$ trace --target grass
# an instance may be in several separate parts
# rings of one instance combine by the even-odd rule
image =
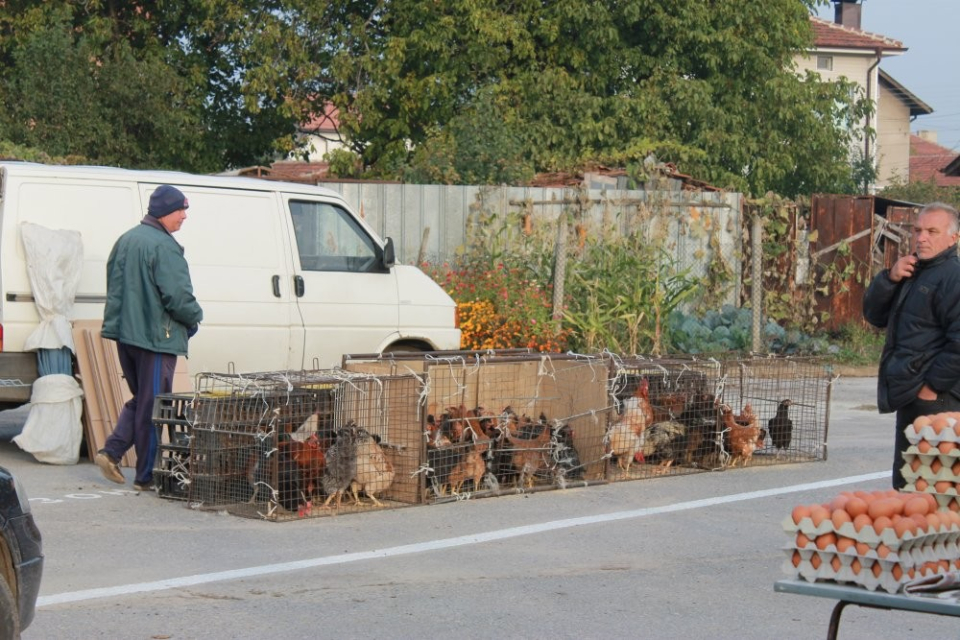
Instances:
[[[872,326],[858,325],[850,325],[831,336],[831,343],[837,346],[838,350],[834,356],[836,363],[851,366],[862,366],[875,365],[879,363],[885,339],[885,332]]]

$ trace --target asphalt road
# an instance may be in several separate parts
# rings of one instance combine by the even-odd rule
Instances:
[[[101,478],[98,468],[86,461],[67,467],[40,465],[10,442],[0,442],[0,459],[25,481],[44,540],[47,558],[38,616],[23,638],[427,638],[670,638],[803,639],[825,637],[833,601],[773,592],[773,582],[781,578],[787,538],[780,525],[795,504],[827,501],[842,490],[888,488],[894,418],[876,414],[873,378],[839,378],[832,391],[828,461],[749,468],[274,524],[188,509],[184,503],[121,490]],[[848,607],[840,638],[960,638],[956,618]]]

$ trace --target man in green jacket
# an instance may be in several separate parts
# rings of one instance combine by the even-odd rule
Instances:
[[[115,483],[124,484],[125,479],[119,467],[120,458],[133,446],[137,456],[134,486],[137,490],[148,491],[153,489],[152,471],[156,449],[156,434],[151,422],[154,399],[157,394],[170,392],[178,355],[186,356],[188,340],[196,332],[203,317],[202,310],[195,297],[183,249],[171,235],[183,226],[189,202],[181,191],[170,185],[161,185],[151,195],[147,214],[137,226],[122,235],[113,247],[107,263],[107,291],[102,336],[116,341],[121,369],[133,396],[123,407],[114,430],[94,459],[104,476]]]

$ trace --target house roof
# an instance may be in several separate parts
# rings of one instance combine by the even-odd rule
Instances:
[[[258,166],[243,168],[236,172],[239,176],[263,178],[261,179],[310,184],[314,184],[328,177],[329,163],[323,162],[281,161],[272,164],[268,167]]]
[[[909,178],[910,182],[919,182],[932,181],[939,186],[960,186],[960,176],[946,170],[957,167],[960,156],[957,152],[926,140],[916,135],[910,135],[910,151]]]
[[[910,110],[910,116],[924,115],[933,113],[933,109],[882,69],[879,69],[879,83],[883,85],[907,105]]]
[[[810,16],[811,24],[814,34],[814,44],[817,49],[830,48],[864,50],[874,51],[878,49],[891,52],[904,52],[907,48],[900,41],[881,35],[844,26],[815,16]]]
[[[317,134],[326,133],[337,133],[340,127],[339,116],[339,109],[329,102],[325,102],[322,113],[313,115],[311,119],[301,125],[301,130],[306,133],[313,133]]]

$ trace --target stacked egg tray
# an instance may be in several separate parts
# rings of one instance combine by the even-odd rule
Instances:
[[[811,582],[822,581],[856,585],[871,591],[881,590],[895,594],[910,580],[960,569],[960,514],[943,510],[935,511],[933,502],[919,494],[898,494],[892,491],[844,493],[824,505],[799,506],[781,523],[792,542],[783,548],[787,556],[782,569],[788,575]],[[852,518],[843,504],[855,496],[868,505],[875,501],[883,501],[882,509],[870,511],[902,510],[909,500],[917,497],[927,503],[927,513],[915,517],[900,515]],[[921,517],[926,521],[924,526],[918,525]],[[912,510],[916,510],[917,502],[912,502]]]
[[[906,428],[905,434],[910,445],[903,453],[905,463],[902,472],[907,484],[904,490],[928,493],[933,493],[941,509],[960,511],[960,412],[947,412],[918,418]]]

